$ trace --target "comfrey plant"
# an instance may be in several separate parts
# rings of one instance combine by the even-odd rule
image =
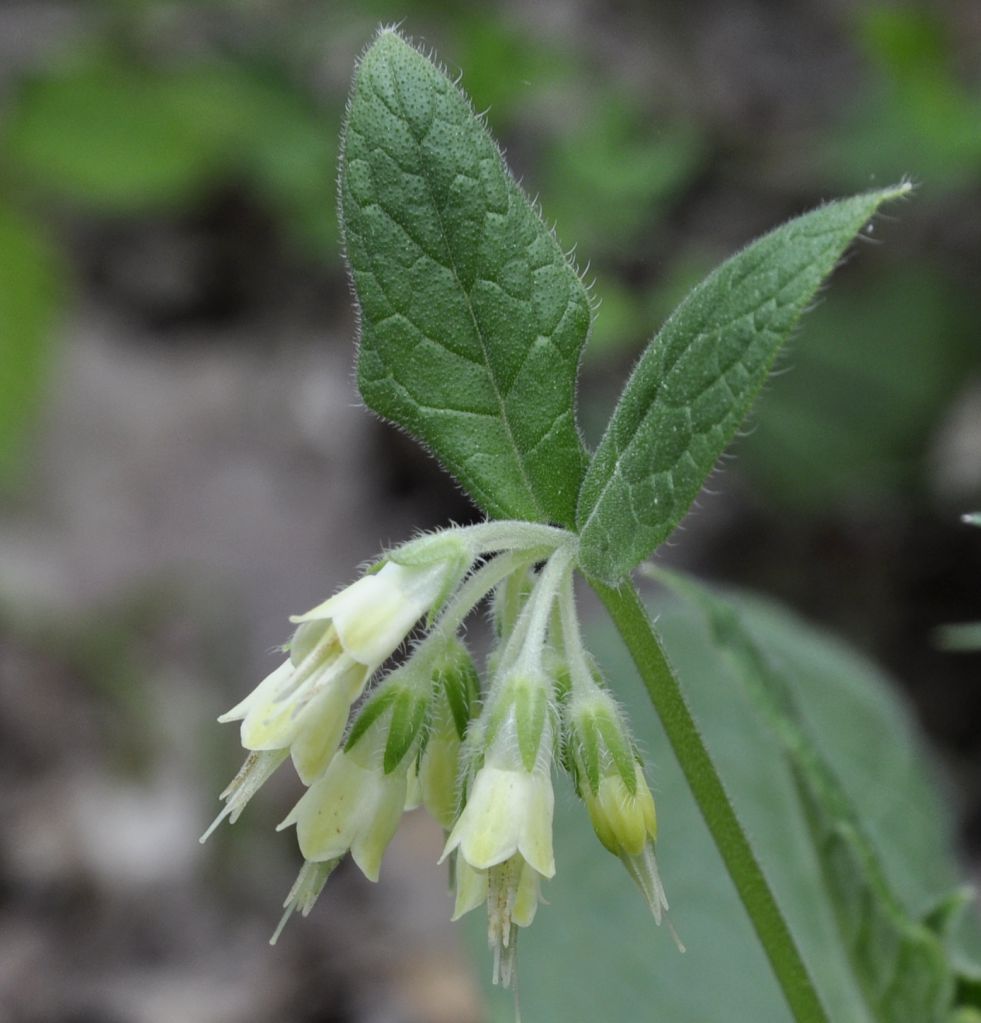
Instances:
[[[624,714],[583,641],[572,584],[580,573],[601,598],[631,653],[703,815],[797,1021],[825,1021],[826,1012],[629,576],[681,520],[762,386],[779,349],[849,245],[882,204],[908,192],[906,184],[827,204],[780,227],[726,261],[684,300],[639,359],[595,453],[586,450],[574,417],[578,365],[593,311],[581,277],[510,174],[495,143],[455,83],[395,31],[383,29],[365,53],[356,72],[343,138],[339,209],[361,328],[357,381],[366,404],[425,444],[488,516],[486,522],[418,537],[388,552],[354,584],[297,618],[283,663],[221,721],[240,721],[246,763],[224,793],[219,821],[236,819],[262,783],[289,758],[306,791],[280,826],[294,827],[304,861],[284,914],[309,913],[334,867],[347,852],[373,881],[404,810],[423,804],[444,829],[457,917],[485,903],[497,983],[513,982],[518,931],[536,918],[542,886],[562,867],[552,836],[555,776],[568,774],[602,845],[622,862],[659,923],[668,907],[655,856],[657,817],[645,769]],[[798,723],[778,725],[792,764],[812,806],[831,808],[813,815],[816,845],[839,833],[854,864],[846,880],[829,873],[832,899],[882,885],[855,823]],[[875,1011],[876,1020],[947,1020],[955,985],[945,973],[943,983],[910,986],[901,1015]],[[467,616],[487,600],[497,635],[482,673],[466,648]],[[880,927],[896,929],[902,962],[937,961],[934,947],[890,910]],[[752,646],[711,602],[711,613],[757,679]],[[876,975],[867,984],[869,1004],[877,1007],[895,984]]]

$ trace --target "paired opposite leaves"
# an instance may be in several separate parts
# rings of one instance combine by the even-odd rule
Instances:
[[[590,311],[584,287],[555,240],[507,170],[498,149],[461,92],[435,66],[392,31],[383,31],[365,54],[357,74],[343,141],[345,155],[341,177],[341,210],[347,254],[360,307],[362,331],[357,380],[366,404],[425,443],[490,515],[572,525],[585,456],[574,419],[574,391],[581,349],[588,331]]]
[[[620,580],[663,541],[683,517],[759,391],[783,342],[851,241],[882,203],[906,193],[910,186],[899,186],[831,203],[791,221],[748,246],[717,269],[685,299],[645,351],[626,386],[583,482],[576,516],[581,538],[581,564],[587,573],[611,584]]]

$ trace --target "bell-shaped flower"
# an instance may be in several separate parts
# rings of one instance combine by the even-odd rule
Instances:
[[[342,738],[351,708],[375,670],[396,650],[422,616],[434,609],[459,582],[469,565],[460,544],[451,535],[417,540],[403,548],[410,563],[401,563],[399,550],[375,573],[366,575],[305,614],[293,617],[298,626],[290,643],[289,657],[240,703],[218,719],[222,722],[241,720],[242,747],[254,751],[289,749],[301,780],[308,785],[322,775]]]
[[[350,752],[339,751],[335,755],[322,778],[311,786],[279,827],[296,826],[299,846],[306,861],[325,862],[340,858],[349,851],[360,869],[372,881],[378,880],[382,857],[398,826],[406,800],[406,773],[399,770],[386,775],[380,762],[364,764]]]
[[[483,761],[470,786],[463,810],[451,831],[442,858],[455,850],[473,868],[484,871],[519,854],[540,874],[549,879],[555,872],[552,838],[554,795],[550,774],[552,739],[551,716],[548,707],[550,693],[548,680],[535,677],[519,677],[506,680],[482,719],[484,747]]]
[[[552,824],[554,797],[550,776],[542,772],[528,772],[522,768],[503,767],[488,763],[478,772],[463,812],[451,831],[443,856],[458,848],[461,856],[475,869],[486,870],[520,853],[531,866],[546,878],[554,876],[555,868],[552,844]]]
[[[306,861],[321,862],[337,859],[349,851],[365,876],[377,881],[384,851],[393,836],[407,802],[409,767],[415,762],[433,687],[428,672],[411,661],[388,675],[359,710],[343,749],[335,754],[323,776],[311,786],[279,828],[295,824],[300,848]]]

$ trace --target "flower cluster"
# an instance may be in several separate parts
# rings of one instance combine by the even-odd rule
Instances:
[[[241,744],[249,751],[245,764],[221,796],[225,805],[202,841],[226,818],[234,823],[258,788],[289,757],[306,790],[279,828],[294,826],[304,863],[286,901],[281,927],[295,910],[308,914],[337,863],[348,851],[367,878],[377,881],[383,856],[404,811],[423,804],[448,834],[442,859],[452,861],[456,897],[454,919],[486,902],[496,983],[512,984],[518,928],[529,926],[538,910],[540,883],[556,873],[552,839],[553,767],[566,768],[603,845],[624,863],[659,923],[667,904],[655,861],[656,818],[653,799],[624,717],[583,645],[572,591],[577,549],[575,536],[563,530],[521,522],[493,522],[423,536],[392,551],[360,579],[306,614],[298,616],[285,661],[220,721],[241,721]],[[469,612],[490,598],[497,639],[482,682],[460,634]],[[393,668],[388,662],[408,642],[408,654]]]

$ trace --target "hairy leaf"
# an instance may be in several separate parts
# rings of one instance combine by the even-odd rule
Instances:
[[[584,287],[558,245],[508,171],[498,149],[461,92],[433,64],[392,31],[383,31],[361,59],[342,142],[341,211],[346,249],[362,318],[357,380],[366,404],[425,443],[488,514],[571,525],[586,456],[573,418],[575,378],[591,315]]]
[[[681,520],[758,393],[785,338],[855,235],[883,203],[909,191],[906,185],[827,204],[786,224],[748,246],[717,269],[685,299],[645,351],[628,382],[584,480],[576,516],[582,537],[581,564],[587,573],[612,584],[624,576],[664,540]]]

